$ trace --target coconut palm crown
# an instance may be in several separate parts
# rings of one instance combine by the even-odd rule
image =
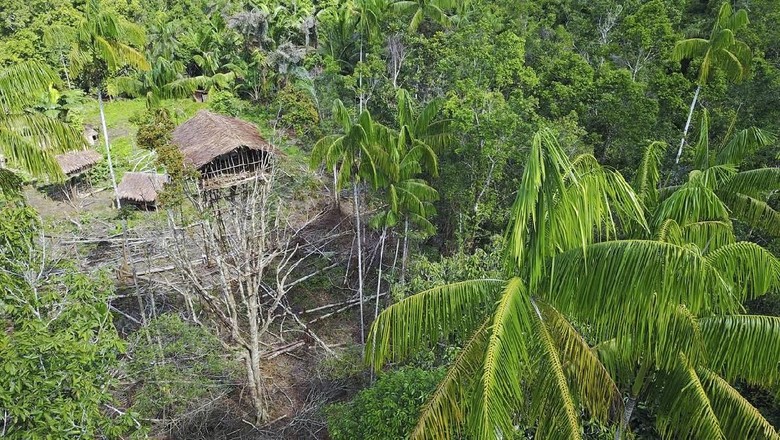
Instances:
[[[534,137],[508,227],[506,239],[507,278],[467,281],[434,288],[404,299],[386,309],[372,325],[366,349],[367,360],[376,369],[444,340],[466,340],[448,372],[423,409],[411,438],[454,438],[458,432],[480,439],[509,438],[522,426],[534,429],[536,438],[577,439],[583,436],[582,420],[589,418],[614,427],[616,439],[627,432],[636,402],[643,402],[656,414],[656,429],[665,438],[777,438],[777,432],[731,384],[736,380],[771,387],[780,379],[780,318],[744,315],[741,303],[778,287],[780,265],[773,255],[756,244],[736,242],[725,211],[699,182],[677,189],[697,196],[696,202],[670,202],[676,192],[666,198],[657,192],[657,168],[647,167],[634,184],[645,190],[636,193],[618,172],[600,166],[591,155],[567,159],[552,132],[543,129]],[[702,241],[708,222],[723,222],[731,237]],[[655,208],[649,211],[644,193],[655,195]],[[694,214],[689,214],[691,203],[699,206]]]

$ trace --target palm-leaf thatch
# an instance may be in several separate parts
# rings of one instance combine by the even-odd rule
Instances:
[[[54,157],[65,175],[69,177],[79,174],[87,170],[102,160],[102,155],[94,150],[84,150],[80,151],[71,151]]]
[[[179,126],[173,131],[172,140],[174,144],[178,146],[184,156],[185,163],[199,169],[221,156],[237,150],[242,147],[251,150],[280,155],[279,151],[261,136],[256,126],[240,119],[217,114],[202,109],[196,115]]]
[[[129,172],[124,174],[121,182],[118,187],[118,196],[123,201],[141,204],[154,204],[156,203],[159,192],[163,190],[164,186],[168,181],[168,176],[154,173],[136,172]]]

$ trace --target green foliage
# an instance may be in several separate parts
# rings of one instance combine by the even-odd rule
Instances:
[[[107,302],[113,291],[107,277],[82,274],[66,262],[54,263],[46,259],[38,246],[38,218],[31,209],[4,203],[0,211],[7,221],[2,222],[0,246],[0,283],[3,287],[0,302],[0,320],[5,330],[0,333],[0,381],[5,384],[0,391],[3,433],[10,439],[49,438],[119,438],[135,429],[136,424],[131,415],[112,409],[115,404],[110,390],[116,382],[113,373],[124,345],[113,326]]]
[[[166,109],[157,109],[149,111],[143,116],[136,135],[137,145],[149,151],[157,151],[170,142],[173,129],[176,127],[171,117],[170,112]]]
[[[315,126],[319,121],[319,115],[316,107],[309,94],[298,88],[290,84],[278,92],[276,98],[276,104],[274,107],[280,109],[282,127],[289,127],[299,136],[305,136],[310,128]]]
[[[358,393],[356,397],[348,403],[331,405],[327,410],[329,435],[335,440],[361,439],[372,440],[397,439],[406,438],[416,423],[419,410],[427,399],[443,376],[443,370],[428,371],[417,368],[404,368],[381,374],[374,385]]]
[[[233,93],[226,91],[218,91],[220,92],[213,93],[209,95],[208,104],[208,108],[213,111],[219,113],[231,116],[237,116],[244,111],[245,105]]]
[[[176,315],[163,315],[150,322],[148,326],[140,329],[130,337],[126,366],[128,375],[134,380],[138,388],[134,395],[132,409],[144,418],[168,420],[172,423],[194,410],[203,410],[204,405],[215,404],[232,390],[240,376],[240,369],[235,360],[224,355],[219,340],[202,327],[186,322]]]

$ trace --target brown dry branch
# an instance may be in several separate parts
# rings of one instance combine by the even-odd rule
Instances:
[[[270,415],[268,401],[269,388],[263,373],[263,360],[280,354],[271,342],[276,338],[271,329],[289,316],[312,339],[329,352],[331,348],[294,314],[287,303],[287,296],[294,287],[334,267],[339,263],[321,261],[331,255],[326,249],[335,236],[313,233],[307,230],[320,216],[321,212],[302,216],[297,210],[293,213],[279,195],[275,167],[268,167],[266,172],[244,185],[218,190],[204,190],[196,184],[191,185],[192,195],[191,200],[200,228],[184,228],[173,211],[169,212],[170,235],[163,238],[174,268],[167,282],[183,295],[187,305],[199,302],[205,306],[207,316],[221,328],[227,336],[223,338],[225,343],[242,354],[250,393],[258,423],[267,421]],[[298,348],[299,341],[290,346]]]

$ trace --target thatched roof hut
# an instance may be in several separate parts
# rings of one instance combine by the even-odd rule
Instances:
[[[146,207],[154,207],[156,203],[158,195],[168,181],[168,176],[154,173],[136,172],[126,172],[123,177],[117,189],[118,196],[121,202],[145,206]]]
[[[280,152],[263,138],[254,124],[235,118],[216,114],[202,109],[196,115],[179,126],[173,131],[172,140],[184,155],[185,163],[200,169],[220,157],[242,148],[252,151],[276,154]]]
[[[93,150],[82,150],[78,151],[71,151],[55,156],[55,158],[63,172],[66,176],[71,177],[83,173],[99,162],[102,158],[101,154]]]

